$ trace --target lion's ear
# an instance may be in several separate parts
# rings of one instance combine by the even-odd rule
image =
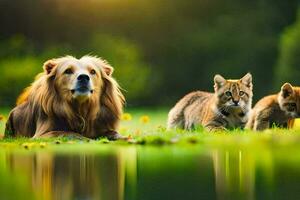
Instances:
[[[43,68],[46,73],[46,74],[50,74],[52,71],[57,65],[57,63],[52,59],[47,61],[46,61],[43,66]]]
[[[114,68],[109,65],[105,64],[103,67],[103,71],[109,76],[111,76],[113,74]]]

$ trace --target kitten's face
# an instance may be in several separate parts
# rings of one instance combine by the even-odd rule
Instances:
[[[300,117],[300,88],[296,87],[294,87],[290,84],[289,83],[285,83],[281,88],[278,98],[279,105],[280,107],[288,116],[293,118]]]
[[[218,99],[218,106],[226,111],[235,110],[249,111],[251,108],[253,92],[252,91],[252,78],[251,74],[248,73],[242,78],[238,80],[227,80],[222,77],[223,76],[217,75],[214,78],[214,83],[215,93]]]

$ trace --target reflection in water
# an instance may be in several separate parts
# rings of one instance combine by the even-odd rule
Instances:
[[[45,200],[56,199],[66,200],[71,199],[131,200],[138,199],[145,200],[170,199],[174,200],[185,199],[228,199],[232,200],[237,199],[249,200],[256,199],[293,199],[300,194],[298,183],[300,179],[300,172],[299,168],[300,156],[289,156],[285,151],[268,148],[254,151],[248,148],[234,149],[217,148],[209,151],[199,147],[188,148],[172,147],[108,147],[101,150],[97,147],[95,151],[66,153],[55,151],[20,151],[16,152],[3,149],[0,153],[0,199],[41,199]],[[300,153],[297,149],[292,152]]]
[[[24,177],[24,185],[32,187],[28,189],[34,199],[61,199],[65,200],[70,199],[106,199],[119,200],[124,199],[125,176],[129,176],[128,181],[129,187],[135,187],[135,178],[136,174],[135,165],[136,152],[134,148],[127,148],[124,150],[101,154],[57,154],[49,152],[40,152],[29,154],[18,154],[8,153],[5,155],[10,174],[17,179]]]
[[[253,157],[249,153],[239,150],[231,152],[224,150],[226,151],[215,150],[212,154],[214,165],[216,185],[216,190],[218,195],[218,199],[225,199],[234,198],[238,199],[241,198],[245,200],[250,199],[248,200],[254,199],[255,171],[255,161]]]
[[[272,191],[273,173],[273,154],[269,149],[265,149],[257,153],[250,149],[241,149],[229,150],[220,149],[212,151],[212,156],[214,164],[215,177],[216,185],[216,189],[217,195],[219,200],[226,199],[241,199],[245,200],[260,199],[273,199],[274,193],[277,191]]]

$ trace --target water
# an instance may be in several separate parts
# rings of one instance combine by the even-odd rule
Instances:
[[[170,199],[174,200],[189,199],[240,199],[244,200],[251,199],[300,199],[300,154],[297,146],[293,149],[283,147],[278,149],[271,146],[265,148],[245,147],[237,148],[215,147],[205,148],[200,145],[179,147],[175,146],[152,147],[144,146],[125,146],[97,145],[97,147],[85,148],[76,147],[71,151],[65,151],[63,146],[57,149],[29,150],[15,150],[7,148],[1,149],[0,158],[0,199],[8,200],[29,199],[58,199],[67,200],[71,199],[134,200],[163,200]]]

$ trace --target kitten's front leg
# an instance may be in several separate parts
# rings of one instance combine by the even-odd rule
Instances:
[[[224,127],[218,127],[210,126],[206,126],[205,129],[209,132],[216,132],[225,131],[228,130]]]
[[[226,131],[227,130],[223,124],[219,122],[211,122],[207,124],[203,127],[208,131],[211,132],[213,132]]]
[[[204,123],[204,127],[207,131],[212,132],[227,131],[226,127],[227,127],[228,122],[224,118],[220,117],[214,117],[210,118],[207,118],[209,119],[205,122]]]

